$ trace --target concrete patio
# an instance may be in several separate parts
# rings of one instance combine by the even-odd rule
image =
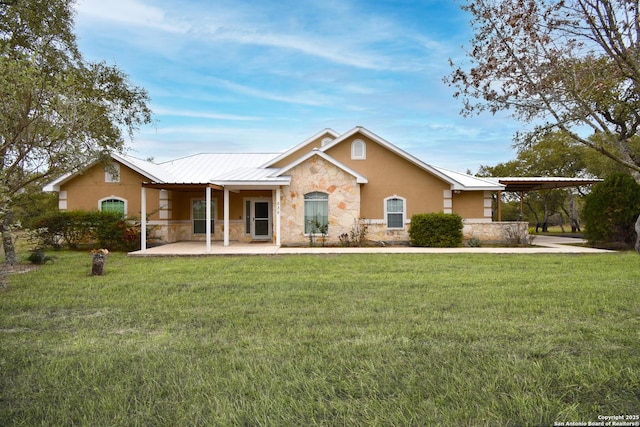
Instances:
[[[344,254],[379,253],[395,254],[406,253],[478,253],[511,254],[560,253],[616,253],[612,251],[579,246],[574,246],[585,242],[581,239],[540,235],[535,237],[532,247],[472,247],[450,248],[425,248],[405,246],[345,247],[311,247],[307,246],[295,247],[282,247],[269,243],[246,243],[232,242],[226,247],[220,242],[213,242],[209,253],[207,251],[205,242],[186,241],[147,248],[145,252],[140,251],[130,252],[129,256],[139,257],[162,256],[202,256],[225,255],[276,255],[299,254]]]

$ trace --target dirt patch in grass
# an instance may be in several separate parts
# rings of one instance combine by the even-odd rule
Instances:
[[[15,265],[7,264],[0,264],[0,290],[7,288],[7,276],[10,274],[20,274],[29,272],[34,270],[38,268],[39,266],[31,264],[13,264]]]

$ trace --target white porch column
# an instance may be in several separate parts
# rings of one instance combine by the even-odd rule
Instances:
[[[281,189],[279,186],[276,190],[276,198],[275,202],[276,208],[275,207],[276,233],[276,242],[275,242],[277,246],[280,246],[281,242],[281,222],[280,211]]]
[[[143,185],[141,188],[141,236],[141,252],[146,252],[146,245],[147,235],[146,228],[147,224],[146,201],[146,189]]]
[[[211,194],[211,187],[206,187],[205,195],[206,203],[206,252],[209,253],[211,252]]]
[[[223,223],[224,231],[224,241],[223,245],[226,247],[229,246],[229,190],[225,185],[224,192],[224,219]]]

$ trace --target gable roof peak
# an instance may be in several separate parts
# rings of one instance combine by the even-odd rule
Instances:
[[[284,159],[293,153],[299,150],[313,141],[319,139],[324,135],[328,135],[330,137],[334,140],[340,136],[340,134],[334,130],[330,128],[325,128],[325,129],[317,133],[291,148],[286,150],[260,167],[267,168],[271,167],[275,164],[281,160]]]

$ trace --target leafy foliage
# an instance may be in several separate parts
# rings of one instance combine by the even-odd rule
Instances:
[[[596,185],[586,199],[586,203],[583,213],[586,223],[585,237],[592,243],[601,242],[622,244],[627,247],[632,247],[636,240],[636,234],[634,228],[636,218],[640,213],[640,187],[629,174],[613,174],[603,182]]]
[[[13,208],[17,195],[27,189],[40,188],[45,181],[63,173],[75,170],[98,158],[108,159],[108,151],[124,151],[124,133],[131,137],[139,126],[151,122],[151,113],[147,105],[149,99],[146,91],[131,84],[125,74],[116,67],[84,60],[78,49],[73,31],[73,0],[21,0],[10,4],[0,4],[0,218],[4,231],[8,230],[13,217]],[[5,253],[14,250],[6,245],[11,240],[4,234]]]
[[[94,245],[112,250],[133,250],[139,248],[140,242],[140,233],[139,226],[124,218],[119,214],[111,212],[87,211],[78,210],[76,211],[64,211],[42,217],[35,222],[35,228],[31,234],[35,243],[38,248],[54,247],[59,248],[66,246],[73,249],[77,249],[82,245]]]
[[[517,136],[522,145],[553,130],[562,130],[575,141],[598,152],[632,171],[636,181],[640,181],[640,158],[633,152],[631,141],[637,134],[640,123],[640,57],[637,52],[640,39],[640,9],[635,1],[623,0],[569,0],[563,1],[471,0],[461,7],[471,14],[474,37],[468,50],[468,64],[457,65],[451,62],[454,70],[446,81],[458,89],[455,96],[464,99],[464,115],[484,111],[496,112],[510,109],[518,119],[528,123],[540,123],[531,131]],[[605,137],[594,140],[579,134],[578,129],[590,129]]]
[[[462,217],[456,214],[431,213],[425,214],[416,214],[412,216],[409,232],[411,245],[423,247],[458,247],[462,246],[463,235],[462,231],[463,227],[462,221]]]
[[[27,258],[32,264],[39,265],[43,265],[49,262],[53,263],[55,258],[56,257],[46,255],[44,251],[37,249],[33,251],[32,251],[28,258]]]

